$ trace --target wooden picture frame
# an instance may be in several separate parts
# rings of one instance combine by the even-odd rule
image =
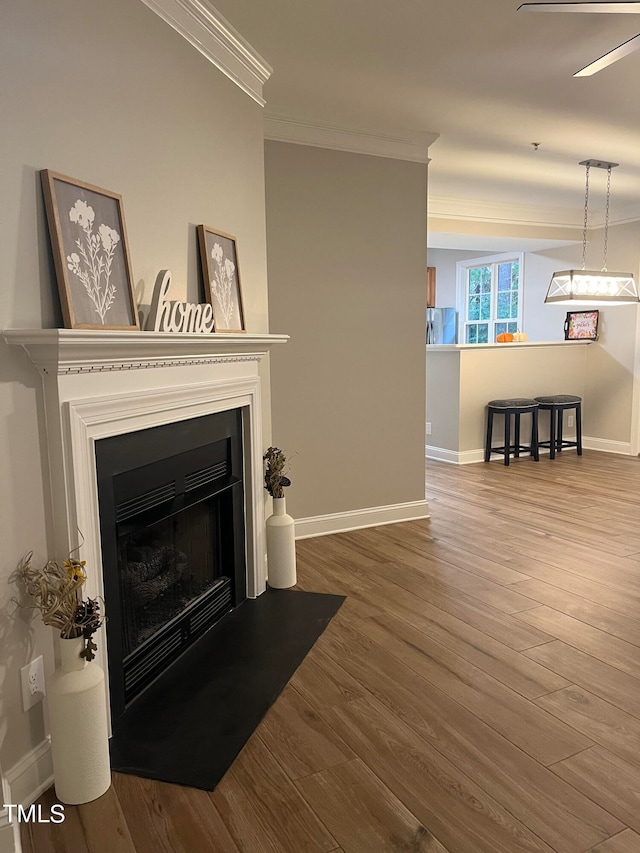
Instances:
[[[567,314],[564,326],[565,340],[597,340],[598,336],[598,330],[599,310],[590,310],[592,311],[571,312],[567,312]]]
[[[43,170],[40,174],[63,317],[66,329],[85,329],[140,330],[138,312],[133,290],[133,281],[121,195],[49,170]]]
[[[238,254],[236,238],[232,235],[199,224],[198,231],[200,252],[205,288],[206,299],[212,306],[214,318],[214,331],[224,333],[246,332],[239,272]]]

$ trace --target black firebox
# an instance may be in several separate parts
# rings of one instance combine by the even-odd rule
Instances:
[[[135,697],[226,613],[246,598],[245,533],[243,479],[242,411],[238,409],[97,440],[96,455],[107,629],[111,711],[114,722]]]

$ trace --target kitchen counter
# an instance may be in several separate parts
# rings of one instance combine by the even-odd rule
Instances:
[[[574,394],[585,397],[587,348],[595,342],[582,341],[523,342],[459,345],[426,345],[427,403],[426,453],[428,457],[463,464],[482,460],[486,417],[486,404],[492,399],[560,394]],[[545,438],[548,430],[547,418],[540,418],[540,437]]]
[[[544,342],[533,341],[501,343],[471,344],[427,344],[426,349],[427,353],[434,351],[460,351],[464,350],[473,351],[484,351],[490,349],[510,350],[516,348],[582,346],[594,343],[590,340],[565,340],[561,341],[548,341]]]

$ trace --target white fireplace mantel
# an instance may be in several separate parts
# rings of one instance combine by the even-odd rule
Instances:
[[[23,347],[42,377],[46,418],[41,427],[49,465],[54,542],[48,543],[52,555],[62,558],[72,551],[88,563],[87,595],[104,597],[104,592],[95,446],[100,439],[238,408],[243,420],[247,595],[253,599],[266,589],[266,564],[264,527],[263,438],[260,362],[273,345],[287,342],[287,335],[163,333],[102,330],[4,330],[4,339],[10,344]],[[108,671],[107,637],[103,627],[98,638],[97,661]]]
[[[108,330],[26,329],[4,330],[3,335],[7,343],[22,346],[38,369],[46,374],[90,373],[141,368],[152,368],[221,361],[259,360],[276,344],[286,343],[288,336],[271,334],[210,334],[118,331]]]

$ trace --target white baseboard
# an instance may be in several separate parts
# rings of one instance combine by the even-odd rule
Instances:
[[[53,784],[53,770],[50,739],[46,738],[40,744],[29,751],[22,759],[6,772],[6,781],[10,798],[9,802],[27,807],[33,803],[37,798]]]
[[[20,838],[18,823],[8,823],[8,812],[5,808],[0,811],[0,853],[22,853],[22,848]]]
[[[443,448],[426,445],[425,450],[426,458],[456,464],[467,464],[480,462],[484,460],[484,449],[479,449],[461,452],[454,451]],[[632,455],[631,442],[620,442],[583,436],[583,449],[626,455]],[[540,448],[540,454],[549,454],[549,448]],[[575,436],[565,435],[566,440],[575,440]],[[498,456],[492,456],[492,461],[497,460]]]
[[[427,445],[425,449],[426,458],[456,464],[469,464],[479,462],[484,460],[484,449],[460,452]]]
[[[631,446],[631,442],[621,442],[604,439],[583,436],[583,448],[604,452],[621,454],[626,455],[632,455]]]
[[[19,825],[9,821],[9,811],[5,806],[0,809],[0,853],[22,853],[22,848],[20,836]],[[5,778],[0,774],[2,801],[4,805],[12,802],[9,786]]]
[[[299,519],[295,523],[295,531],[296,539],[301,539],[349,531],[358,529],[426,518],[430,517],[427,500],[423,500],[392,505],[376,507]]]
[[[53,784],[53,773],[50,740],[46,739],[29,751],[23,758],[7,771],[2,780],[3,804],[13,804],[28,807]],[[15,818],[15,811],[13,821],[9,821],[8,809],[2,808],[0,812],[0,853],[22,853],[19,824]]]

